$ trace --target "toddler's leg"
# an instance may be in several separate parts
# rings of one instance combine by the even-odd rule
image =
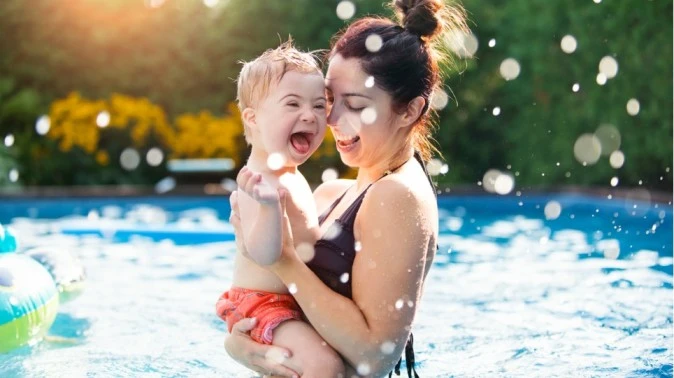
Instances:
[[[338,353],[331,348],[310,325],[302,321],[294,320],[290,320],[282,323],[273,331],[273,340],[272,344],[289,349],[292,353],[292,357],[284,362],[284,364],[299,373],[302,378],[320,378],[345,377],[345,371],[344,363]]]

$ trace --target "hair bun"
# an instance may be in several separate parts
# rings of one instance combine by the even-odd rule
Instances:
[[[394,7],[397,11],[403,27],[411,33],[418,35],[420,37],[432,37],[442,32],[443,25],[441,19],[441,13],[444,5],[442,0],[394,0]]]

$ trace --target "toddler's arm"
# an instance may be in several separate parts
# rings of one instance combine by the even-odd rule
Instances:
[[[281,254],[282,228],[281,198],[278,191],[263,180],[260,174],[254,173],[244,166],[237,176],[237,183],[240,189],[247,194],[257,202],[257,210],[249,225],[242,225],[244,230],[248,229],[248,233],[244,232],[243,241],[249,257],[259,265],[270,265],[277,261]]]

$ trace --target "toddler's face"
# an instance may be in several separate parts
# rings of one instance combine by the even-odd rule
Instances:
[[[305,162],[320,145],[324,137],[326,129],[326,109],[325,84],[322,75],[315,73],[302,73],[289,70],[255,110],[256,123],[259,134],[257,139],[268,154],[279,153],[285,160],[285,166],[296,166]]]

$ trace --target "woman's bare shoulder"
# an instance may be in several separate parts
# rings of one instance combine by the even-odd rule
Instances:
[[[320,211],[328,206],[347,190],[354,182],[354,180],[342,179],[332,180],[324,183],[318,186],[313,193],[317,208]]]

